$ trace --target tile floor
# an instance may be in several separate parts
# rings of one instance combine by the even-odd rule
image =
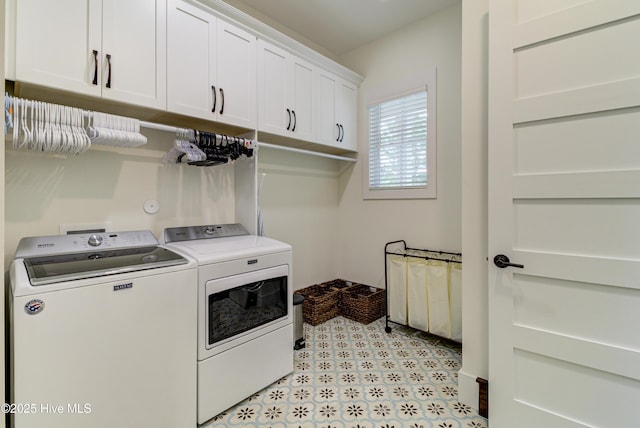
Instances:
[[[393,324],[391,334],[384,333],[384,318],[365,326],[342,317],[338,317],[318,326],[304,325],[306,348],[295,352],[294,372],[223,413],[204,425],[208,428],[231,427],[362,428],[488,428],[487,420],[469,407],[457,401],[457,373],[461,364],[461,348],[458,344],[439,340],[421,332]]]

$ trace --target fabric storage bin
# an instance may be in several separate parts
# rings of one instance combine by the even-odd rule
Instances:
[[[427,260],[427,286],[428,304],[429,310],[428,314],[429,320],[429,332],[445,338],[451,338],[451,319],[449,290],[448,271],[448,263],[435,260]]]
[[[429,331],[429,311],[427,285],[427,261],[422,259],[408,259],[407,262],[407,324],[411,327],[425,331]]]
[[[401,255],[392,255],[388,257],[389,269],[389,293],[388,314],[391,321],[401,324],[407,324],[407,264],[405,258]]]

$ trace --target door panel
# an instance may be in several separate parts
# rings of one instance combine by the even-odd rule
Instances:
[[[513,263],[524,264],[524,269],[489,267],[490,377],[491,428],[518,427],[633,427],[640,416],[636,404],[640,401],[640,337],[635,330],[640,321],[640,245],[640,187],[640,150],[638,146],[640,106],[640,57],[630,54],[640,36],[640,8],[634,0],[600,1],[492,0],[490,7],[489,198],[489,252],[507,254]]]
[[[516,350],[514,358],[514,379],[517,386],[515,399],[522,404],[547,411],[561,418],[580,422],[588,426],[608,427],[623,426],[632,426],[631,422],[637,419],[637,412],[632,400],[640,386],[640,382],[616,374],[566,362],[560,359],[520,350]],[[556,427],[555,423],[544,425],[537,423],[537,427],[545,426]],[[576,385],[583,385],[577,389]]]
[[[623,109],[591,115],[576,116],[559,121],[550,121],[543,123],[536,123],[532,126],[517,126],[514,130],[515,169],[521,174],[526,175],[545,173],[553,173],[640,169],[640,147],[635,136],[640,135],[640,109]],[[625,129],[629,132],[611,133],[611,129]],[[575,155],[583,152],[592,153],[589,157]]]
[[[559,40],[543,44],[534,48],[523,47],[516,51],[515,56],[516,94],[517,98],[523,98],[572,89],[588,87],[599,83],[616,81],[636,77],[640,64],[640,55],[620,55],[617,46],[620,40],[640,40],[640,21],[633,20],[612,24],[596,31],[588,30],[583,35],[563,37]],[[602,66],[602,64],[611,64],[611,66]]]
[[[286,52],[260,39],[258,48],[259,58],[258,64],[259,92],[259,130],[279,134],[285,134],[287,126],[290,126],[290,114],[286,111],[288,107],[287,92],[288,67],[290,55]]]
[[[216,60],[217,68],[216,72],[219,87],[223,92],[217,93],[221,98],[218,113],[218,120],[227,123],[252,129],[256,127],[256,105],[255,101],[256,93],[256,36],[218,19]]]
[[[636,336],[630,335],[620,326],[628,325],[634,321],[634,310],[640,306],[640,293],[633,289],[618,287],[612,287],[606,284],[597,284],[526,275],[514,274],[513,294],[514,324],[523,328],[549,332],[568,337],[573,337],[593,342],[605,343],[615,346],[640,351],[640,343]],[[584,316],[585,306],[589,307],[589,317]]]
[[[101,54],[103,79],[102,92],[103,97],[120,101],[162,109],[166,109],[166,0],[148,0],[132,2],[128,0],[104,0],[103,5],[103,50]],[[107,77],[111,73],[111,88],[106,87]],[[109,70],[107,55],[111,55],[111,69]]]
[[[322,144],[333,146],[337,145],[336,139],[338,134],[336,119],[336,88],[338,83],[335,77],[321,70],[318,77],[318,142]]]
[[[295,110],[295,137],[302,140],[315,141],[315,125],[314,116],[315,112],[314,105],[315,96],[314,91],[314,68],[309,64],[297,58],[292,58],[292,93],[290,99]]]
[[[96,85],[92,85],[96,65],[92,51],[97,51],[98,69],[101,63],[101,2],[97,0],[62,0],[54,2],[44,0],[23,0],[16,3],[16,80],[97,96],[101,95],[100,74],[98,72]]]
[[[170,0],[168,11],[168,36],[167,40],[168,58],[167,71],[168,86],[167,102],[169,111],[211,120],[216,116],[212,111],[214,98],[212,85],[216,85],[215,63],[216,45],[216,19],[213,15],[180,0]],[[218,105],[221,101],[217,99]]]

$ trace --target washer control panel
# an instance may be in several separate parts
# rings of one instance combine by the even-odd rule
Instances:
[[[137,247],[157,246],[159,243],[151,231],[147,230],[141,231],[111,232],[91,232],[63,235],[58,235],[38,237],[25,237],[20,240],[16,253],[16,258],[24,258],[51,255],[78,253],[89,251],[123,249]]]

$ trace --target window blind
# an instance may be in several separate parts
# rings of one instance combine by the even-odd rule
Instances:
[[[425,187],[427,183],[427,94],[426,89],[418,92],[398,98],[371,105],[369,111],[369,189],[416,188]]]

